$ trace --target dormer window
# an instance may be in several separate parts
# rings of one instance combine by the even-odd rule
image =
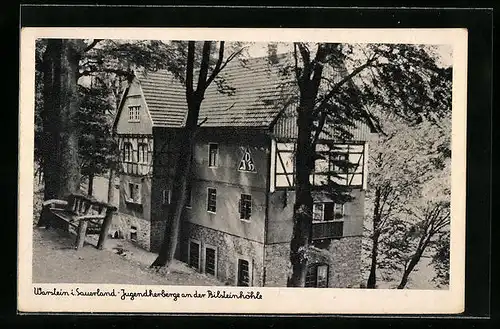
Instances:
[[[140,122],[140,107],[139,105],[135,105],[133,106],[129,106],[129,122]]]

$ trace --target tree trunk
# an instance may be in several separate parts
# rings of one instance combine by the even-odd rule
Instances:
[[[94,174],[92,173],[88,175],[88,189],[87,194],[90,196],[94,195],[93,194],[93,188],[94,178]]]
[[[408,281],[409,276],[416,266],[420,260],[424,252],[428,245],[431,238],[432,238],[432,234],[424,237],[422,239],[423,242],[418,246],[416,251],[414,255],[412,257],[407,267],[406,267],[399,285],[398,285],[397,289],[403,289],[406,285]]]
[[[79,67],[79,59],[78,44],[82,40],[56,39],[49,39],[44,57],[44,106],[43,123],[44,133],[43,148],[44,168],[45,186],[44,199],[57,198],[61,199],[79,189],[80,181],[78,151],[78,138],[79,134],[77,122],[77,116],[79,108],[79,98],[77,86]]]
[[[110,169],[109,174],[108,184],[107,201],[109,204],[113,204],[114,192],[114,170],[112,169]]]
[[[420,259],[422,253],[421,252],[417,252],[412,258],[408,266],[406,267],[401,280],[397,288],[398,289],[404,289],[408,281],[409,276],[413,270]]]
[[[377,266],[378,246],[379,240],[378,233],[376,237],[374,235],[371,254],[371,260],[370,273],[367,282],[367,287],[368,289],[372,289],[376,288],[376,272]]]
[[[295,156],[296,177],[295,188],[296,199],[295,200],[293,218],[294,223],[292,237],[290,244],[290,260],[292,268],[292,273],[288,280],[287,287],[304,287],[307,271],[307,263],[306,252],[309,246],[312,232],[312,212],[313,202],[309,178],[311,173],[313,161],[312,153],[311,138],[312,128],[310,110],[314,107],[306,101],[312,100],[305,95],[300,101],[297,120],[298,130],[297,146]]]
[[[43,78],[44,82],[43,95],[43,109],[41,114],[43,127],[43,137],[41,141],[41,146],[42,150],[41,155],[44,164],[43,168],[44,174],[44,200],[57,198],[59,194],[60,177],[58,171],[60,160],[59,146],[60,142],[59,138],[60,124],[59,120],[60,106],[60,100],[58,96],[58,90],[60,90],[61,63],[60,59],[62,55],[62,40],[56,39],[49,39],[43,57]]]
[[[174,258],[176,249],[181,226],[181,220],[186,200],[186,192],[187,180],[190,174],[192,154],[194,139],[194,130],[182,131],[178,145],[187,145],[183,148],[183,152],[179,154],[176,166],[174,180],[172,186],[172,198],[164,233],[163,242],[158,256],[150,267],[169,267]]]
[[[371,260],[370,273],[367,282],[367,288],[372,289],[376,288],[376,271],[377,267],[378,247],[380,235],[380,227],[379,227],[381,219],[380,208],[380,200],[381,194],[379,188],[376,188],[375,193],[374,207],[373,218],[373,232],[372,241]]]

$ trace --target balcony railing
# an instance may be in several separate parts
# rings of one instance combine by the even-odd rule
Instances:
[[[312,238],[313,240],[333,238],[338,238],[342,237],[343,233],[343,221],[327,221],[323,222],[313,222],[312,229]]]

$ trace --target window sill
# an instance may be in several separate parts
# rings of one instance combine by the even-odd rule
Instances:
[[[207,213],[215,215],[216,213],[217,212],[208,211],[207,209]]]
[[[251,221],[251,219],[244,219],[240,218],[240,221],[248,223],[252,222]]]
[[[139,120],[128,120],[129,123],[138,123],[141,121]]]

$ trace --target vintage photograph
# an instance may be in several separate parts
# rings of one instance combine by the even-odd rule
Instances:
[[[53,284],[73,284],[155,286],[202,286],[221,297],[237,298],[241,288],[298,288],[344,288],[350,291],[450,290],[450,258],[452,230],[452,112],[452,95],[455,71],[453,42],[386,42],[277,40],[267,41],[174,38],[95,38],[36,37],[31,52],[34,60],[32,112],[33,132],[32,166],[33,198],[31,233],[31,288],[33,295],[101,296],[89,288],[61,289]],[[156,292],[139,288],[136,297],[149,298]],[[254,297],[267,290],[246,291]],[[118,288],[104,297],[120,295]]]

